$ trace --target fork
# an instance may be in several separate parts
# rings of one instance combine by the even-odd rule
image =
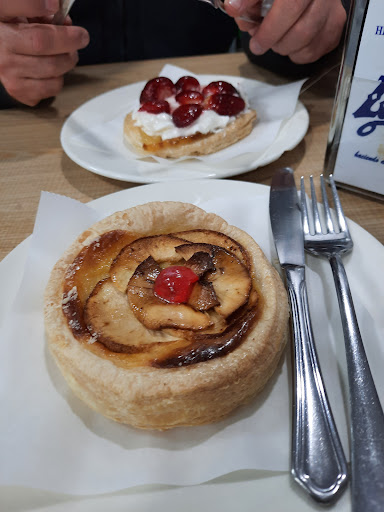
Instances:
[[[351,251],[354,246],[341,205],[332,174],[329,178],[336,214],[337,222],[333,220],[327,197],[324,178],[321,174],[320,179],[326,229],[324,234],[317,203],[313,177],[310,180],[314,234],[310,229],[310,220],[305,192],[304,177],[301,178],[301,205],[305,246],[306,251],[316,256],[324,256],[330,261],[336,288],[344,335],[349,387],[350,415],[351,484],[352,488],[352,512],[382,512],[384,508],[384,414],[371,373],[360,332],[346,273],[341,256]]]
[[[240,18],[241,20],[246,21],[253,23],[260,22],[261,20],[266,14],[270,8],[273,0],[262,0],[260,8],[260,15],[256,17],[252,17],[242,16]],[[211,5],[212,6],[217,9],[217,8],[226,13],[224,4],[224,0],[199,0]]]

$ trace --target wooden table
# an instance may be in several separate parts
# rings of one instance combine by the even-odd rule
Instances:
[[[117,181],[96,175],[80,167],[67,157],[60,145],[60,131],[64,121],[77,107],[95,96],[114,88],[150,78],[158,74],[166,61],[162,60],[147,61],[80,67],[68,75],[64,90],[51,104],[34,108],[18,108],[0,111],[0,260],[32,232],[41,190],[62,194],[84,202],[127,188],[134,187],[138,184]],[[304,139],[294,150],[287,152],[276,162],[233,178],[241,181],[268,184],[277,168],[287,166],[294,168],[298,175],[319,175],[322,170],[337,75],[336,71],[324,78],[300,97],[310,113],[310,127]],[[196,73],[234,75],[257,79],[275,84],[285,82],[281,78],[250,63],[243,53],[186,58],[166,59],[171,63],[185,67]],[[340,195],[346,215],[362,226],[382,243],[384,243],[384,203],[349,191],[341,191]]]

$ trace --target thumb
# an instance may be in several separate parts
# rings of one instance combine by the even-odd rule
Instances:
[[[29,18],[43,16],[47,16],[53,14],[59,10],[59,0],[0,0],[0,18],[2,19],[20,17],[25,17]]]

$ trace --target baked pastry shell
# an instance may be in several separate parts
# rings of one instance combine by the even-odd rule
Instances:
[[[286,342],[288,329],[288,305],[285,289],[278,274],[268,261],[255,241],[243,231],[229,224],[217,215],[208,213],[194,205],[176,202],[153,202],[116,213],[100,221],[80,235],[57,263],[52,271],[45,293],[45,323],[47,343],[52,356],[73,392],[90,407],[107,417],[139,428],[158,429],[205,424],[220,420],[261,391],[276,369]],[[233,238],[245,248],[251,260],[253,283],[259,294],[261,305],[258,317],[239,346],[224,356],[190,365],[173,368],[158,368],[150,366],[125,367],[106,357],[90,350],[86,342],[79,341],[74,337],[62,310],[63,288],[65,272],[81,250],[101,234],[116,229],[128,230],[138,237],[196,229],[208,229],[221,232]]]
[[[147,140],[152,138],[143,132],[141,128],[136,125],[131,113],[127,114],[124,121],[124,137],[126,141],[142,154],[150,155],[152,154],[164,158],[177,158],[189,156],[201,156],[211,154],[219,151],[243,139],[252,131],[256,118],[256,113],[253,109],[240,114],[224,128],[216,132],[212,132],[184,138],[165,140],[164,143],[156,144],[156,149],[147,150],[146,147]]]

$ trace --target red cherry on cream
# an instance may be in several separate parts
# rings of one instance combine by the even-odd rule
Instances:
[[[210,96],[214,94],[225,94],[238,95],[238,92],[233,85],[225,81],[214,81],[216,82],[212,82],[205,87],[204,87],[203,91],[203,95],[207,97],[208,96]]]
[[[175,100],[180,104],[199,104],[203,103],[204,97],[200,92],[196,91],[189,91],[185,92],[182,92],[176,95]]]
[[[198,91],[200,91],[200,85],[199,81],[195,78],[191,76],[183,76],[175,84],[177,92]]]
[[[183,128],[188,126],[199,118],[203,111],[203,107],[198,104],[182,104],[173,112],[172,117],[174,125],[179,128]]]
[[[144,111],[153,114],[159,114],[164,112],[169,114],[170,112],[170,106],[168,102],[164,100],[162,100],[157,101],[150,101],[143,103],[139,110],[140,112]]]
[[[214,110],[218,115],[234,116],[238,115],[245,107],[245,103],[243,99],[238,96],[233,95],[229,94],[221,94],[217,93],[207,98],[204,105],[206,109]]]
[[[175,94],[176,90],[175,86],[171,80],[166,77],[156,77],[156,78],[149,80],[144,87],[140,96],[140,104],[147,102],[155,101],[154,102],[166,100],[166,99]]]

